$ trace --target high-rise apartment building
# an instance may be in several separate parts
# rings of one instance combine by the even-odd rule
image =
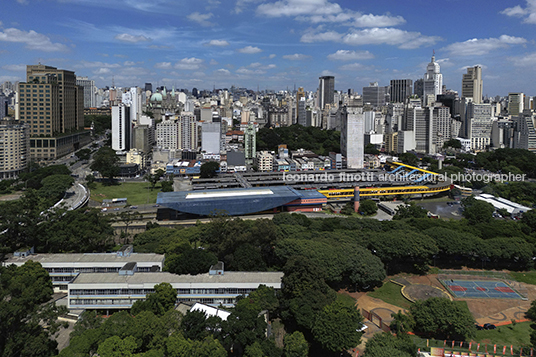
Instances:
[[[303,87],[299,87],[297,92],[296,93],[296,117],[298,117],[300,108],[299,109],[300,102],[302,98],[305,98],[305,92]],[[294,117],[291,116],[291,117],[294,122]],[[299,120],[295,120],[298,121],[299,123]]]
[[[362,95],[364,105],[369,104],[373,108],[378,108],[382,107],[386,104],[389,91],[388,87],[383,86],[379,86],[377,82],[371,82],[368,87],[363,87],[363,97]]]
[[[364,120],[362,107],[346,107],[342,114],[341,131],[340,143],[342,155],[346,157],[347,165],[348,168],[356,169],[360,169],[364,168]]]
[[[84,108],[92,108],[96,107],[96,91],[95,82],[87,77],[76,76],[76,85],[83,87],[84,93]]]
[[[508,98],[508,114],[511,116],[517,116],[523,112],[524,108],[524,94],[522,93],[509,93]]]
[[[198,137],[199,133],[198,128],[198,122],[194,114],[184,112],[183,114],[176,116],[168,117],[160,123],[156,124],[156,135],[157,147],[162,150],[192,150],[194,151],[198,149]]]
[[[52,160],[77,150],[90,141],[90,131],[83,132],[83,121],[84,101],[83,88],[77,85],[75,73],[67,70],[60,70],[56,68],[40,64],[27,66],[27,81],[19,83],[18,103],[16,112],[19,119],[27,124],[30,137],[30,157],[40,161]]]
[[[256,157],[256,129],[254,123],[249,123],[247,127],[244,132],[244,136],[245,160],[246,164],[253,164]]]
[[[434,102],[437,95],[442,94],[442,89],[443,85],[442,80],[442,75],[440,72],[440,66],[435,60],[435,55],[431,57],[431,62],[427,66],[427,70],[424,75],[423,82],[423,103],[425,104],[427,100],[427,95],[434,95]]]
[[[474,67],[467,68],[467,73],[463,74],[462,81],[462,97],[469,98],[473,98],[473,103],[478,104],[482,103],[483,86],[482,75],[482,70],[481,66],[476,66]]]
[[[473,102],[469,102],[467,105],[466,116],[466,126],[467,124],[466,133],[467,139],[471,139],[471,150],[478,151],[486,150],[490,146],[493,123],[492,109],[491,104],[477,104]]]
[[[396,80],[390,80],[390,103],[404,103],[407,97],[411,96],[413,93],[413,81],[410,79],[400,79]]]
[[[130,150],[132,146],[133,134],[133,125],[130,114],[130,107],[122,103],[118,104],[120,105],[113,106],[111,111],[112,117],[112,149],[118,151],[126,151]]]
[[[334,84],[335,80],[333,76],[323,76],[319,78],[319,89],[318,93],[319,103],[319,108],[324,109],[327,104],[334,104]]]
[[[528,109],[524,111],[514,119],[516,123],[515,128],[513,142],[514,148],[525,149],[536,153],[536,115],[533,110]]]
[[[25,170],[29,159],[27,152],[29,145],[28,125],[19,120],[4,120],[0,119],[0,179],[12,179],[17,178],[19,174]]]
[[[8,101],[7,97],[0,93],[0,120],[4,119],[8,114]]]

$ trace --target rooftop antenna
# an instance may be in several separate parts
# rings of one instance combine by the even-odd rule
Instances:
[[[112,88],[115,88],[114,76],[112,76]]]

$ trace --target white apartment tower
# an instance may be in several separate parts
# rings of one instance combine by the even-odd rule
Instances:
[[[347,163],[347,167],[350,169],[360,169],[364,168],[364,120],[362,107],[347,107],[345,111],[342,113],[341,132],[340,142],[342,155],[346,157]]]
[[[92,108],[97,106],[96,99],[96,93],[97,89],[93,80],[91,80],[87,77],[76,76],[76,85],[80,86],[84,88],[84,108]]]
[[[443,84],[442,79],[442,75],[440,72],[440,66],[435,60],[435,55],[431,57],[431,62],[428,64],[426,73],[424,74],[423,87],[423,103],[426,103],[428,95],[434,95],[434,102],[437,95],[442,94],[442,86]]]
[[[122,103],[116,106],[112,106],[111,115],[112,113],[112,149],[116,151],[126,151],[130,150],[132,142],[132,128],[133,124],[130,118],[130,107]]]

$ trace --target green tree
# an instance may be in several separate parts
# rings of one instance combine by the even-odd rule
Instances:
[[[140,300],[135,302],[132,307],[131,312],[134,315],[136,315],[142,311],[150,311],[156,315],[161,316],[174,307],[176,302],[177,296],[177,291],[168,283],[161,283],[154,286],[155,292],[147,295],[146,300],[142,301]]]
[[[19,267],[12,265],[5,267],[0,265],[0,356],[44,356],[53,356],[57,354],[56,348],[57,344],[51,337],[63,326],[57,319],[59,315],[66,312],[65,307],[61,308],[50,302],[53,292],[52,283],[48,274],[39,263],[30,261]]]
[[[380,153],[380,151],[376,149],[376,147],[374,144],[370,143],[366,145],[364,151],[365,154],[375,155],[379,155]]]
[[[42,187],[38,190],[38,194],[42,197],[46,199],[51,203],[54,203],[63,198],[66,191],[71,187],[74,182],[74,178],[69,175],[51,175],[46,177],[41,181]]]
[[[98,354],[102,357],[130,357],[135,355],[133,353],[137,347],[135,338],[132,336],[127,337],[123,339],[117,336],[113,336],[108,338],[99,346],[98,350]]]
[[[228,320],[222,322],[222,337],[224,346],[230,349],[231,347],[239,351],[244,350],[247,346],[251,345],[257,341],[261,341],[265,339],[265,336],[267,324],[263,316],[261,316],[256,312],[247,308],[242,305],[237,305],[227,319]]]
[[[284,357],[307,357],[309,350],[309,345],[302,332],[296,331],[291,334],[287,334],[284,338]]]
[[[210,267],[218,262],[217,258],[213,253],[203,249],[187,249],[184,253],[171,255],[165,259],[165,270],[175,274],[189,274],[194,275],[207,273]]]
[[[359,345],[362,333],[358,331],[361,327],[363,318],[354,305],[338,299],[330,304],[325,306],[316,319],[312,331],[315,340],[319,342],[323,348],[331,352],[338,352],[354,348]]]
[[[380,333],[375,335],[370,339],[366,343],[365,355],[373,357],[389,357],[393,356],[402,357],[408,357],[415,356],[417,352],[417,348],[414,343],[412,343],[410,339],[397,337],[387,333]]]
[[[350,216],[353,215],[354,211],[354,203],[352,202],[347,202],[343,207],[340,212],[342,214]]]
[[[359,208],[359,212],[363,214],[368,216],[373,215],[377,213],[378,209],[376,202],[375,202],[371,200],[364,200],[360,202]]]
[[[219,170],[219,163],[215,161],[209,161],[202,164],[200,170],[200,177],[203,178],[211,178],[216,176],[216,171]]]
[[[484,201],[478,200],[473,197],[468,197],[463,199],[461,203],[463,208],[463,216],[471,223],[469,224],[487,223],[491,221],[495,210],[493,206],[489,203]]]
[[[461,149],[462,147],[460,140],[456,139],[450,139],[444,143],[443,147],[446,148],[450,147],[456,149]]]
[[[476,332],[474,319],[467,307],[463,302],[452,301],[446,298],[431,298],[423,301],[418,301],[410,307],[410,312],[415,322],[415,332],[440,339],[468,340],[475,337]]]
[[[173,181],[162,181],[161,184],[162,188],[161,189],[162,192],[172,192],[174,191],[173,186]]]
[[[91,156],[91,149],[85,148],[86,149],[81,149],[75,152],[75,154],[78,158],[80,160],[89,160]]]
[[[423,207],[416,205],[413,201],[408,204],[404,205],[399,205],[393,218],[395,220],[405,219],[412,218],[423,218],[427,217],[427,211]]]
[[[347,269],[350,282],[352,285],[361,289],[371,289],[377,286],[381,286],[383,281],[386,277],[386,272],[383,264],[380,258],[374,255],[368,250],[361,247],[355,247],[355,249],[348,254],[348,267]]]
[[[107,177],[109,180],[109,184],[113,183],[113,178],[120,173],[119,164],[120,159],[112,148],[107,146],[102,146],[93,156],[93,162],[90,166],[91,170],[98,171],[103,177]]]
[[[534,322],[536,322],[536,300],[533,300],[530,307],[525,314],[525,317],[529,319]]]
[[[412,166],[416,166],[418,164],[419,160],[417,156],[415,154],[411,153],[404,153],[399,155],[399,160],[404,163]]]

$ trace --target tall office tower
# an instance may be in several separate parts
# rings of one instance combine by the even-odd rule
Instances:
[[[125,105],[124,103],[120,103],[119,105],[113,106],[111,111],[112,117],[112,149],[118,151],[127,151],[131,149],[132,145],[133,126],[132,121],[130,116],[131,112],[130,110],[130,106]]]
[[[486,150],[491,145],[491,135],[494,118],[492,115],[492,109],[491,104],[477,104],[473,102],[469,102],[467,105],[465,122],[466,126],[465,131],[465,137],[471,140],[471,150],[478,151]]]
[[[528,109],[519,114],[514,120],[516,124],[514,133],[513,144],[514,148],[525,149],[536,153],[536,115],[533,110]]]
[[[183,150],[191,150],[195,151],[199,148],[198,137],[198,123],[194,115],[190,113],[184,113],[179,116],[180,127],[179,140],[179,148]]]
[[[508,114],[511,116],[517,116],[523,112],[524,108],[524,94],[522,93],[509,93],[508,98]]]
[[[256,158],[256,131],[255,127],[253,123],[249,123],[247,127],[244,132],[245,160],[247,164],[253,164]]]
[[[299,87],[297,92],[296,95],[296,115],[299,115],[299,105],[301,98],[305,98],[305,94],[304,89],[303,87]]]
[[[145,83],[144,90],[145,91],[151,91],[152,93],[152,83]]]
[[[39,65],[27,65],[27,81],[19,84],[19,99],[17,112],[21,121],[27,123],[29,127],[30,141],[30,157],[40,161],[53,160],[76,150],[90,141],[90,131],[83,132],[84,110],[84,101],[83,88],[76,85],[75,73],[67,70],[60,70],[56,68],[39,64]]]
[[[197,150],[199,146],[198,143],[198,122],[194,114],[190,113],[183,113],[182,115],[169,117],[156,125],[156,140],[158,149],[163,150]]]
[[[319,91],[318,95],[319,103],[319,108],[324,109],[326,104],[334,104],[334,84],[335,80],[333,76],[323,76],[319,78]]]
[[[341,132],[340,143],[342,155],[346,157],[347,167],[353,169],[360,169],[364,168],[364,121],[362,107],[346,107],[342,113]]]
[[[437,95],[442,94],[442,85],[443,87],[442,79],[442,75],[440,72],[440,66],[435,60],[435,56],[432,56],[431,61],[428,65],[426,73],[424,74],[423,85],[423,103],[426,103],[427,97],[429,95],[434,95],[434,102]]]
[[[402,124],[402,120],[404,113],[404,104],[400,103],[392,103],[387,106],[386,123],[387,123],[386,128],[386,135],[393,132],[397,132],[399,128]]]
[[[462,91],[461,96],[467,98],[473,98],[473,103],[478,104],[482,103],[483,86],[482,75],[482,70],[481,66],[477,66],[473,67],[467,68],[467,74],[463,74],[462,81]]]
[[[250,119],[250,109],[248,108],[243,108],[241,112],[241,124],[245,124],[249,123]]]
[[[423,96],[424,84],[424,80],[422,79],[417,79],[414,83],[413,93],[420,98],[424,97]]]
[[[389,92],[388,87],[382,86],[378,86],[378,82],[371,82],[368,87],[363,87],[363,105],[370,104],[374,108],[379,108],[383,107],[386,103],[386,96]]]
[[[0,93],[0,120],[4,119],[8,114],[8,101],[7,97]]]
[[[95,96],[96,89],[94,81],[89,79],[86,77],[77,76],[76,79],[76,84],[79,86],[83,87],[84,91],[84,108],[91,108],[96,107],[96,94]]]
[[[122,104],[127,105],[130,109],[130,120],[133,122],[138,122],[140,118],[143,114],[143,110],[146,100],[146,96],[145,92],[140,89],[142,88],[136,87],[131,87],[128,91],[122,94]]]
[[[306,102],[305,97],[302,97],[297,104],[298,110],[298,117],[297,122],[298,124],[303,126],[307,126],[307,117]]]
[[[221,122],[215,122],[209,123],[201,122],[201,150],[208,154],[219,154],[221,146]]]
[[[413,146],[415,150],[422,153],[435,154],[441,150],[444,142],[450,140],[451,136],[451,119],[448,107],[414,107],[407,109],[403,131],[399,131],[399,152],[404,152],[411,149],[410,145],[411,139],[414,140]],[[400,151],[400,145],[405,143],[404,151]],[[413,135],[413,139],[409,137]]]
[[[404,103],[407,97],[411,96],[413,92],[413,81],[410,79],[401,79],[397,80],[390,80],[390,103]]]
[[[23,121],[8,119],[4,120],[0,119],[0,180],[5,179],[14,179],[27,168],[26,166],[29,159],[27,153],[29,146],[28,124],[27,126]]]

